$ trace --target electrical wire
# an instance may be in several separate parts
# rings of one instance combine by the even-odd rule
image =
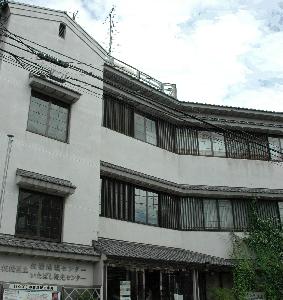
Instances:
[[[235,137],[242,139],[248,139],[249,142],[252,137],[253,141],[258,138],[257,137],[253,135],[251,135],[244,131],[238,129],[231,131],[218,125],[213,124],[193,115],[186,113],[183,111],[166,105],[162,105],[173,111],[180,113],[186,117],[188,117],[206,125],[231,134],[235,135],[235,131],[238,131],[241,135]],[[114,85],[109,81],[105,80],[105,78],[100,77],[92,73],[82,69],[75,66],[70,66],[70,68],[83,74],[103,81],[103,82]],[[274,149],[274,148],[270,149],[267,145],[265,145],[255,142],[257,145],[261,147],[266,149],[267,148],[272,151],[275,152],[279,153],[281,155],[283,154],[282,152]],[[141,98],[141,95],[136,92],[130,91],[132,90],[127,90],[123,89],[119,86],[118,88],[123,90],[127,93],[138,97]],[[85,84],[90,85],[94,88],[100,88],[96,86],[89,83],[78,80],[79,79],[72,78],[72,80],[80,81],[80,82]],[[78,85],[68,82],[80,88],[82,88],[89,92],[91,91],[79,85]],[[9,42],[9,44],[18,48],[22,50],[27,51],[27,50],[11,44]],[[189,120],[183,118],[179,116],[180,119],[184,121],[188,121]],[[30,51],[31,54],[35,54],[34,52]],[[58,52],[57,53],[59,54],[64,56],[64,55]],[[83,64],[87,65],[87,64],[80,62]],[[145,99],[144,95],[142,98]],[[16,36],[20,38],[22,37],[18,36]],[[25,46],[25,43],[21,43],[24,44]]]

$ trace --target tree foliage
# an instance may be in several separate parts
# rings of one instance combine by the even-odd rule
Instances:
[[[282,230],[277,219],[265,219],[260,217],[256,209],[256,204],[254,201],[250,213],[250,224],[248,229],[248,233],[245,233],[243,238],[233,233],[233,256],[235,264],[233,270],[234,288],[234,292],[239,300],[246,300],[249,292],[263,292],[266,300],[283,300],[283,239]]]

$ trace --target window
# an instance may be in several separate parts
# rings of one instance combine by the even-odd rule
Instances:
[[[68,105],[48,96],[32,91],[30,106],[29,110],[28,119],[27,130],[32,132],[46,136],[60,141],[66,142],[68,134],[69,109]]]
[[[270,150],[270,156],[271,160],[283,160],[283,155],[277,152],[283,152],[283,138],[273,137],[268,137],[269,146]]]
[[[59,37],[63,38],[64,40],[66,33],[66,25],[64,23],[60,23],[59,28]]]
[[[198,139],[197,130],[185,127],[180,127],[176,129],[176,153],[181,154],[188,154],[197,155],[199,154],[198,149]]]
[[[135,221],[138,222],[147,224],[156,225],[158,224],[158,194],[153,192],[147,191],[141,189],[135,188]]]
[[[63,200],[61,197],[20,189],[19,194],[19,199],[17,216],[16,229],[16,235],[37,239],[55,241],[59,242],[61,239],[61,228],[62,222],[63,204]]]
[[[130,184],[118,181],[114,179],[108,178],[102,178],[101,187],[101,215],[105,217],[116,219],[131,221],[133,220],[133,203],[134,191],[133,193],[134,188]]]
[[[219,133],[206,131],[201,131],[199,132],[198,132],[199,152],[200,155],[213,156],[219,156],[224,157],[226,156],[226,152],[224,140],[224,136]]]
[[[230,200],[218,200],[219,212],[219,220],[220,224],[219,224],[221,229],[232,229],[234,228],[233,215],[232,208],[232,204]]]
[[[138,139],[149,143],[157,146],[156,126],[156,122],[152,120],[140,115],[136,113],[134,115],[134,124],[135,132],[134,130],[135,135],[133,136]]]
[[[203,199],[203,205],[204,221],[204,225],[205,229],[216,229],[219,227],[218,224],[218,219],[217,204],[216,200],[205,199],[204,201]]]

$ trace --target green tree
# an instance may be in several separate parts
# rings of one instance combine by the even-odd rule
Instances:
[[[247,234],[246,232],[242,238],[233,233],[233,249],[234,267],[233,271],[234,287],[234,293],[239,300],[246,300],[248,293],[252,291],[263,292],[265,296],[266,300],[282,300],[283,298],[283,240],[282,230],[278,220],[272,219],[261,218],[256,209],[256,200],[252,205],[250,213],[250,224]]]

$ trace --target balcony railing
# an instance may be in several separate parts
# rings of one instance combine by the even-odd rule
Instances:
[[[174,98],[177,98],[177,91],[176,84],[167,83],[163,83],[145,73],[144,73],[137,69],[113,57],[109,56],[107,61],[106,63],[111,66],[120,71],[146,84],[153,88],[166,94]]]

